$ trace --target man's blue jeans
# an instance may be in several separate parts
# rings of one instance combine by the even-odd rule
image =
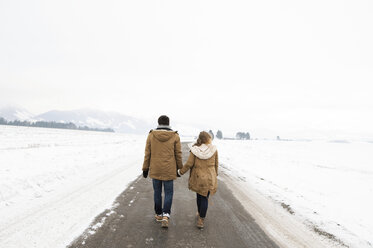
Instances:
[[[171,208],[173,197],[173,180],[165,181],[160,180],[156,179],[152,179],[154,192],[154,206],[155,212],[157,215],[166,214],[170,214],[171,212]],[[164,200],[163,209],[162,207],[162,184],[164,188]]]

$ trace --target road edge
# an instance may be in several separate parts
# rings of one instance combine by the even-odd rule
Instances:
[[[292,216],[274,202],[260,194],[254,188],[250,187],[247,183],[243,183],[222,171],[219,175],[219,179],[223,181],[231,190],[234,196],[239,200],[246,211],[254,218],[257,223],[263,230],[276,244],[282,248],[297,248],[301,247],[310,248],[316,247],[320,248],[335,247],[335,245],[319,236],[298,220]]]

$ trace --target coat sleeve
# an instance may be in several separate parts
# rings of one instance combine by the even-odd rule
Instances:
[[[147,138],[145,149],[145,153],[143,165],[142,170],[144,171],[149,170],[150,164],[151,150],[150,133]]]
[[[218,151],[216,151],[215,160],[215,165],[216,175],[218,175],[218,168],[219,162],[218,155]]]
[[[177,135],[174,149],[176,162],[177,166],[177,169],[181,169],[183,167],[182,160],[181,144],[179,135]]]
[[[195,158],[194,154],[190,152],[189,158],[188,159],[185,165],[180,169],[180,173],[181,175],[185,174],[188,170],[194,166]]]

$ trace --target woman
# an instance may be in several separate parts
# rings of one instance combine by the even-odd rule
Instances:
[[[214,194],[217,190],[218,161],[218,154],[216,146],[211,144],[212,139],[209,133],[203,131],[200,133],[196,143],[192,145],[189,145],[190,149],[190,154],[188,160],[181,170],[178,171],[180,175],[184,174],[190,169],[189,185],[189,189],[197,193],[197,198],[198,218],[197,227],[201,229],[204,227],[204,220],[206,216],[208,205],[208,200],[209,196]]]

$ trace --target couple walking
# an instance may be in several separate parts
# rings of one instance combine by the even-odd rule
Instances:
[[[218,156],[216,146],[211,144],[212,139],[209,133],[205,132],[200,133],[196,143],[189,145],[190,150],[190,154],[186,164],[182,165],[182,156],[180,138],[177,131],[173,131],[169,125],[169,118],[163,115],[158,118],[158,126],[155,130],[151,130],[147,138],[146,144],[144,161],[142,170],[145,179],[149,175],[152,180],[154,192],[154,203],[155,217],[156,221],[162,222],[162,227],[167,228],[169,221],[173,196],[173,180],[190,170],[188,188],[196,193],[198,215],[197,228],[203,228],[208,206],[208,200],[209,196],[217,192]],[[164,200],[162,208],[162,184],[164,189]]]

